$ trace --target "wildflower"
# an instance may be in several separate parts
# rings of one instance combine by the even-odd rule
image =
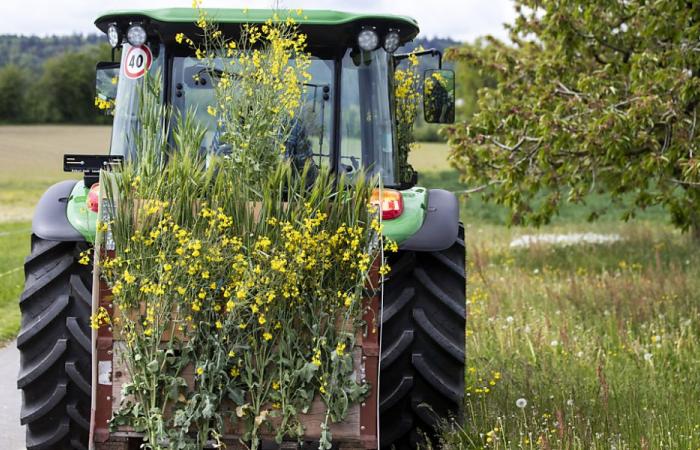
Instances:
[[[343,356],[345,352],[346,346],[346,344],[344,343],[338,343],[336,347],[336,354],[339,356]]]
[[[168,263],[167,263],[163,265],[163,270],[167,272],[172,270],[172,265]]]
[[[527,400],[524,398],[520,398],[516,400],[516,407],[523,409],[527,406]]]
[[[183,41],[185,37],[184,33],[177,33],[175,37],[176,42],[179,44],[181,44]]]
[[[221,322],[222,321],[217,320],[215,323],[216,330],[217,329],[222,329],[223,327],[223,326]]]
[[[383,264],[379,269],[379,271],[378,271],[381,276],[383,276],[387,275],[390,271],[391,270],[389,266],[385,264]]]
[[[124,281],[128,284],[132,284],[134,282],[136,278],[131,274],[130,274],[128,270],[125,270],[123,276]]]
[[[647,352],[643,355],[644,360],[647,361],[651,361],[651,360],[653,356],[651,353]]]
[[[237,367],[233,367],[230,369],[230,373],[231,377],[235,377],[234,378],[240,375],[240,371]]]
[[[202,374],[203,376],[204,371],[205,370],[201,367],[198,367],[196,370],[197,375],[201,376]]]
[[[79,264],[84,265],[88,265],[90,261],[89,252],[90,251],[82,251],[80,255]]]
[[[273,337],[271,333],[267,332],[263,333],[263,335],[264,341],[270,341],[272,338]]]

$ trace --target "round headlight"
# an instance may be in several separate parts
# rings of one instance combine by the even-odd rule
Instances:
[[[398,31],[394,30],[390,30],[385,37],[384,42],[384,49],[389,53],[393,53],[399,48],[400,44],[400,36]]]
[[[113,48],[118,46],[121,42],[121,35],[118,28],[117,28],[116,24],[112,24],[108,27],[107,34],[107,35],[109,43]]]
[[[379,45],[379,37],[376,31],[369,29],[364,29],[358,36],[358,44],[360,48],[365,51],[372,51],[376,49]]]
[[[147,35],[145,30],[143,26],[139,24],[135,24],[130,26],[127,32],[127,41],[133,46],[140,46],[144,44],[147,39]]]

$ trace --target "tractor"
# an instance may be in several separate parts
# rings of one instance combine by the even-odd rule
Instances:
[[[304,88],[309,153],[317,166],[325,165],[335,172],[352,174],[362,168],[379,175],[385,188],[381,214],[384,219],[384,234],[399,244],[400,250],[388,258],[392,269],[382,286],[381,337],[377,409],[379,418],[379,448],[415,448],[425,439],[433,439],[441,424],[459,415],[464,393],[466,303],[465,298],[465,247],[457,197],[446,190],[417,187],[417,175],[405,176],[398,159],[393,72],[409,55],[396,52],[419,33],[417,22],[409,17],[307,10],[298,21],[299,31],[307,35],[312,79]],[[92,247],[96,236],[97,200],[93,188],[100,170],[114,161],[135,156],[133,131],[138,125],[138,88],[148,70],[162,73],[162,102],[182,112],[196,108],[198,121],[208,129],[201,146],[204,151],[218,151],[215,119],[206,114],[206,105],[212,103],[215,78],[187,47],[176,43],[178,32],[197,37],[197,10],[177,8],[169,9],[113,11],[100,16],[95,23],[113,46],[112,61],[97,64],[97,101],[107,105],[114,101],[112,138],[108,156],[65,155],[64,170],[83,172],[83,179],[59,182],[48,189],[39,200],[32,223],[31,252],[25,263],[25,287],[20,299],[22,320],[17,342],[21,355],[18,388],[22,390],[21,424],[26,426],[27,449],[92,449],[95,391],[98,377],[93,356],[96,338],[90,325],[94,294],[92,268],[78,264],[79,255]],[[442,54],[434,49],[415,53],[418,57],[439,58],[439,69],[431,70],[450,82],[443,88],[424,92],[424,112],[427,123],[454,122],[454,72],[442,69]],[[273,10],[207,9],[207,14],[225,35],[236,37],[245,23],[263,23],[273,15]]]

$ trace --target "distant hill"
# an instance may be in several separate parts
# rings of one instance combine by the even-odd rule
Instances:
[[[34,72],[40,72],[44,61],[50,57],[70,51],[80,50],[86,47],[106,42],[105,36],[96,34],[87,35],[53,36],[46,37],[7,35],[0,35],[0,68],[9,64],[13,64]]]

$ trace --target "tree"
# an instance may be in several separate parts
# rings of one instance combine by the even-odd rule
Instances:
[[[91,123],[95,122],[98,115],[94,107],[95,87],[95,64],[101,59],[109,59],[109,49],[105,50],[104,46],[87,48],[78,52],[70,51],[47,60],[43,67],[43,73],[41,77],[34,85],[30,95],[34,110],[32,116],[34,120],[45,122],[60,122]]]
[[[631,0],[623,2],[612,0],[564,0],[556,1],[515,0],[517,19],[511,28],[509,45],[490,38],[486,46],[454,49],[448,56],[462,62],[491,70],[497,81],[496,87],[480,90],[479,111],[468,125],[462,124],[447,129],[454,163],[461,170],[465,181],[473,185],[473,191],[485,190],[486,197],[511,208],[513,222],[547,223],[565,201],[582,202],[588,192],[608,192],[617,200],[627,200],[625,218],[633,217],[635,211],[656,204],[666,206],[675,224],[700,238],[700,161],[698,107],[700,100],[700,3],[674,0]]]
[[[8,65],[0,69],[0,122],[17,122],[23,119],[23,113],[25,102],[25,96],[28,84],[30,80],[26,71],[14,65]]]

